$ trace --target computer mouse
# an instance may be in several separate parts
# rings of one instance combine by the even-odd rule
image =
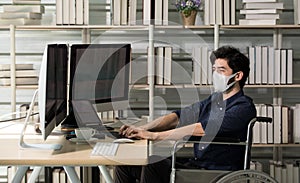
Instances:
[[[116,139],[112,142],[117,143],[134,143],[134,140],[127,138],[118,138],[120,139]]]

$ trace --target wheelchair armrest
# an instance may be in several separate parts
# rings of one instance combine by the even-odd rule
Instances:
[[[257,118],[256,116],[256,121],[259,122],[264,122],[271,123],[272,122],[272,118],[268,117],[262,117],[258,116]]]
[[[214,137],[212,142],[224,142],[233,143],[237,143],[241,142],[240,139],[233,138],[227,137]],[[202,136],[187,136],[183,138],[185,139],[184,140],[188,142],[200,142],[202,138]]]

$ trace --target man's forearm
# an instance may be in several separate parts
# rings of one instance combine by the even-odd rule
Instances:
[[[196,123],[190,125],[174,129],[160,132],[154,132],[153,135],[153,140],[164,140],[169,139],[176,140],[181,139],[186,136],[193,136],[191,135],[198,136],[204,136],[205,134],[205,133],[202,127],[201,123]]]
[[[160,117],[140,127],[142,128],[149,131],[163,131],[173,129],[178,125],[178,118],[176,114],[174,113],[170,113],[170,114]]]

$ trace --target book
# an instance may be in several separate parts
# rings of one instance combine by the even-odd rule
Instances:
[[[253,129],[253,138],[252,143],[257,144],[257,143],[261,143],[261,133],[260,122],[259,124],[258,122],[254,124]],[[261,106],[259,104],[255,104],[256,112],[257,112],[257,116],[260,116],[261,114]]]
[[[275,164],[274,160],[269,160],[269,175],[274,178],[275,176]]]
[[[204,0],[204,25],[210,25],[210,0]]]
[[[293,183],[293,162],[292,161],[288,161],[284,164],[286,165],[287,173],[287,181],[286,179],[287,183]]]
[[[70,4],[70,0],[63,0],[63,4],[61,5],[63,5],[62,10],[63,14],[62,15],[62,24],[68,25],[70,22],[70,6],[69,8]]]
[[[280,66],[281,64],[280,79],[280,83],[282,84],[286,84],[287,82],[287,50],[285,49],[281,49],[280,51],[281,56],[280,60],[281,62]]]
[[[256,9],[252,10],[254,9],[248,10],[250,9],[244,10],[246,9],[241,9],[240,12],[240,14],[276,14],[281,12],[281,10],[275,9]]]
[[[83,23],[83,15],[84,17],[83,13],[84,11],[83,6],[84,8],[83,0],[76,0],[76,23],[78,25],[82,25]]]
[[[16,78],[16,85],[37,85],[38,83],[38,78],[36,77],[29,77],[27,78]],[[11,82],[10,78],[0,78],[0,86],[10,86]]]
[[[294,143],[300,143],[300,122],[299,124],[300,118],[300,104],[296,104],[293,108],[294,112],[293,113],[293,137]]]
[[[156,47],[155,50],[155,59],[156,63],[155,67],[156,66],[155,70],[156,80],[156,84],[161,85],[163,85],[163,81],[164,65],[164,47]]]
[[[281,135],[282,137],[281,129],[282,131],[281,126],[281,117],[282,119],[281,106],[279,105],[273,105],[274,112],[273,115],[274,131],[274,143],[276,144],[280,144],[281,142]]]
[[[231,21],[230,19],[231,25],[235,25],[236,23],[235,24],[236,18],[236,1],[235,0],[231,0],[230,3],[231,11],[230,9],[231,18],[230,16]]]
[[[223,0],[214,0],[216,1],[215,4],[215,9],[216,7],[215,14],[216,12],[215,17],[215,23],[219,25],[222,25],[223,23]]]
[[[169,10],[169,4],[168,0],[163,0],[163,15],[162,19],[163,21],[163,25],[168,25],[169,15],[168,16]]]
[[[299,13],[300,8],[300,4],[299,0],[293,0],[294,14],[293,13],[294,17],[294,24],[300,24],[300,11]]]
[[[247,19],[240,19],[239,21],[239,25],[276,25],[278,24],[278,20],[274,19],[259,19],[255,20]]]
[[[293,82],[293,51],[292,49],[288,49],[287,52],[287,84],[292,84]]]
[[[230,9],[231,11],[230,4],[230,0],[224,0],[223,5],[223,13],[224,11],[223,16],[223,21],[224,25],[228,25],[232,24],[230,22],[230,15],[231,17]]]
[[[120,25],[121,23],[121,1],[113,1],[113,25]]]
[[[32,70],[33,68],[33,64],[15,64],[15,69],[18,70]],[[0,71],[6,71],[10,70],[10,68],[11,64],[0,64]]]
[[[295,163],[293,167],[293,183],[299,182],[300,181],[299,166],[299,165]]]
[[[285,106],[281,106],[281,134],[282,132],[281,138],[281,142],[284,143],[288,143],[288,130],[289,128],[288,126],[289,122],[288,124],[289,116],[288,118],[289,111],[289,107]]]
[[[143,24],[145,25],[149,25],[151,21],[152,17],[153,19],[152,15],[152,11],[155,11],[152,9],[154,9],[152,5],[153,5],[154,0],[143,0]]]
[[[16,77],[38,77],[39,73],[35,70],[17,70],[16,73]],[[9,78],[11,74],[11,71],[1,71],[0,74],[0,78]]]
[[[278,14],[245,14],[245,19],[257,19],[255,20],[260,19],[279,19],[280,17],[281,16],[277,13]]]
[[[213,81],[212,76],[213,71],[212,66],[212,62],[211,64],[210,59],[207,60],[209,60],[208,63],[208,71],[207,76],[208,74],[207,78],[208,76],[208,84],[212,84],[212,79]],[[212,52],[210,49],[208,52],[208,59],[212,53]]]
[[[56,23],[57,25],[61,25],[63,22],[63,0],[56,0]]]
[[[88,25],[89,23],[89,0],[83,0],[84,4],[84,8],[83,13],[84,17],[83,18],[83,23],[84,25]]]
[[[275,49],[274,52],[274,84],[280,84],[280,80],[281,66],[281,53],[280,49]]]
[[[273,2],[277,2],[277,0],[242,0],[243,3],[260,3]]]
[[[52,172],[52,183],[60,183],[60,170],[62,170],[58,168],[54,168]]]
[[[164,85],[169,85],[171,84],[172,76],[172,47],[165,47],[164,50],[165,48],[164,55],[165,53],[164,58]]]
[[[45,13],[45,9],[44,6],[40,5],[4,5],[2,6],[3,8],[3,12],[28,12],[41,13]]]
[[[40,4],[41,2],[41,0],[13,0],[13,2],[12,0],[13,4],[23,4],[21,5],[29,4],[27,5],[36,4]]]
[[[245,3],[244,5],[244,9],[283,9],[283,3],[271,2],[267,3]]]
[[[42,14],[41,13],[25,12],[2,12],[4,13],[0,13],[0,19],[14,19],[19,18],[34,19],[40,19],[42,18]]]
[[[39,25],[41,24],[41,20],[39,19],[31,19],[21,18],[18,18],[14,19],[0,19],[0,25],[12,25],[10,24],[17,25]]]
[[[260,122],[261,134],[261,143],[266,144],[267,144],[268,134],[267,135],[268,131],[267,126],[268,124],[264,122]],[[260,105],[261,110],[261,114],[259,115],[263,116],[267,116],[267,105],[263,104]]]
[[[282,167],[283,167],[281,162],[277,162],[275,165],[275,176],[274,174],[275,177],[274,178],[279,182],[283,182],[281,181],[282,179]]]
[[[73,24],[72,25],[76,24],[76,7],[75,0],[69,0],[69,24]]]
[[[128,13],[128,2],[127,0],[123,0],[122,2],[121,0],[121,15],[120,13],[121,18],[120,16],[121,25],[127,25],[128,23],[128,15],[127,17]]]
[[[202,53],[201,47],[194,47],[192,51],[193,70],[193,82],[194,82],[193,84],[197,85],[201,84],[201,51]]]
[[[268,70],[268,82],[266,83],[270,84],[274,84],[274,47],[269,47],[268,50],[268,68],[267,66]]]
[[[64,169],[61,169],[59,173],[59,177],[60,183],[67,183],[67,178],[68,180],[67,175]]]
[[[128,24],[131,25],[136,25],[137,7],[137,1],[135,0],[129,0],[128,5],[129,5],[128,10]]]
[[[209,21],[211,25],[214,25],[216,22],[216,0],[209,0],[209,9],[210,7],[209,12]]]
[[[270,123],[268,123],[267,126],[267,133],[268,137],[267,139],[267,143],[274,143],[274,124],[273,124],[274,122]],[[269,117],[273,119],[274,119],[273,116],[273,105],[271,105],[267,104],[267,117]]]
[[[265,68],[268,68],[268,47],[266,46],[262,46],[262,62],[261,77],[262,81],[261,79],[262,84],[267,84],[268,82],[268,73],[269,71]]]
[[[207,85],[208,83],[208,64],[209,60],[208,51],[208,47],[202,47],[201,63],[201,84],[203,84]]]
[[[248,57],[250,61],[250,71],[248,81],[249,84],[254,84],[255,82],[255,48],[253,46],[249,46],[251,47],[248,47]]]
[[[262,47],[260,46],[255,46],[255,84],[261,84],[262,82]]]
[[[162,25],[163,15],[163,0],[155,0],[155,5],[154,12],[155,10],[154,19],[155,19],[154,21],[155,25]]]

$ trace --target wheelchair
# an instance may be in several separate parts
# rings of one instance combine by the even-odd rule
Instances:
[[[240,145],[245,146],[244,165],[243,170],[236,171],[218,170],[213,170],[191,169],[182,169],[175,166],[176,162],[177,152],[179,148],[184,144],[189,143],[200,143],[200,137],[192,137],[187,140],[180,140],[175,143],[173,147],[172,154],[172,168],[170,178],[170,183],[200,183],[198,182],[205,183],[226,183],[226,182],[230,183],[234,182],[239,183],[245,182],[249,183],[260,183],[258,182],[264,183],[268,182],[273,183],[278,183],[275,179],[271,177],[267,174],[263,172],[248,169],[250,163],[252,140],[252,135],[253,127],[256,122],[264,122],[271,123],[273,118],[263,117],[256,117],[251,120],[248,125],[247,132],[247,138],[245,142],[243,142],[238,139],[224,138],[220,138],[216,137],[212,142],[205,142],[201,141],[201,143],[220,144]]]

